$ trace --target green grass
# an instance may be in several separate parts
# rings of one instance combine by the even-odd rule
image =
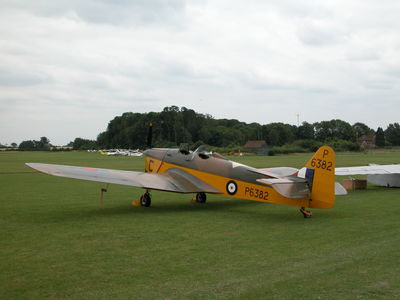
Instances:
[[[0,299],[169,299],[173,298],[312,299],[395,299],[400,297],[399,263],[400,259],[400,189],[391,189],[369,186],[368,190],[351,192],[348,196],[337,197],[337,202],[333,210],[315,210],[312,219],[304,219],[294,207],[252,202],[209,195],[207,205],[189,204],[191,195],[154,192],[152,208],[132,207],[130,203],[141,195],[142,189],[111,185],[105,195],[104,208],[99,207],[99,193],[104,184],[56,177],[40,174],[24,166],[24,162],[41,162],[133,170],[143,170],[143,158],[108,157],[93,153],[74,152],[64,153],[21,152],[17,153],[0,153]],[[338,166],[400,162],[400,151],[359,154],[345,153],[337,155]],[[238,161],[257,167],[287,166],[302,167],[311,155],[299,154],[286,156],[233,158]]]

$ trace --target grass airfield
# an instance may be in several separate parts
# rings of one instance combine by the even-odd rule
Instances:
[[[296,208],[209,195],[206,205],[189,203],[192,196],[154,191],[151,208],[131,207],[131,201],[139,198],[144,190],[110,184],[101,209],[99,199],[100,191],[106,184],[50,176],[38,173],[24,165],[25,161],[142,171],[145,159],[132,157],[107,157],[95,153],[75,152],[56,153],[34,152],[0,152],[0,299],[172,299],[176,298],[311,299],[400,299],[400,190],[368,186],[368,190],[355,191],[346,196],[337,197],[336,206],[330,210],[315,210],[312,219],[304,219]],[[371,163],[400,163],[400,150],[359,153],[337,153],[337,166],[361,165]],[[257,167],[289,166],[302,167],[312,154],[298,154],[285,156],[263,157],[235,157],[234,160]]]

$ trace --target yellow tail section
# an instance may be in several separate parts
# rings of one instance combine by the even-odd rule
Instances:
[[[321,146],[318,150],[306,165],[306,177],[309,181],[311,185],[311,200],[309,206],[311,208],[333,208],[335,201],[335,154],[333,149],[328,146]]]

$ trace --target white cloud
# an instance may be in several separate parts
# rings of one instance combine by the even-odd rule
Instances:
[[[296,123],[296,114],[300,113],[302,120],[311,122],[339,118],[352,123],[361,121],[375,128],[399,121],[394,108],[381,103],[398,104],[400,68],[399,5],[396,1],[377,2],[373,1],[354,2],[336,1],[313,2],[281,1],[277,2],[255,1],[248,3],[240,1],[100,1],[32,1],[15,0],[0,2],[0,142],[19,142],[25,139],[37,139],[44,134],[56,144],[66,143],[76,137],[95,138],[113,117],[127,111],[143,112],[158,111],[169,105],[185,106],[203,113],[210,113],[218,118],[234,118],[248,122],[279,122]]]

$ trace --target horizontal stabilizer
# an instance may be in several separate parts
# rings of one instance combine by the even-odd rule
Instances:
[[[310,195],[310,191],[309,186],[307,180],[302,178],[292,177],[288,177],[286,178],[259,179],[257,181],[266,185],[270,186],[280,194],[285,197],[295,199],[308,198]]]
[[[299,171],[297,168],[287,167],[275,167],[273,168],[269,168],[257,169],[258,172],[265,175],[278,178],[291,176],[295,175]]]
[[[346,189],[338,182],[335,182],[335,195],[347,195],[348,193]]]

